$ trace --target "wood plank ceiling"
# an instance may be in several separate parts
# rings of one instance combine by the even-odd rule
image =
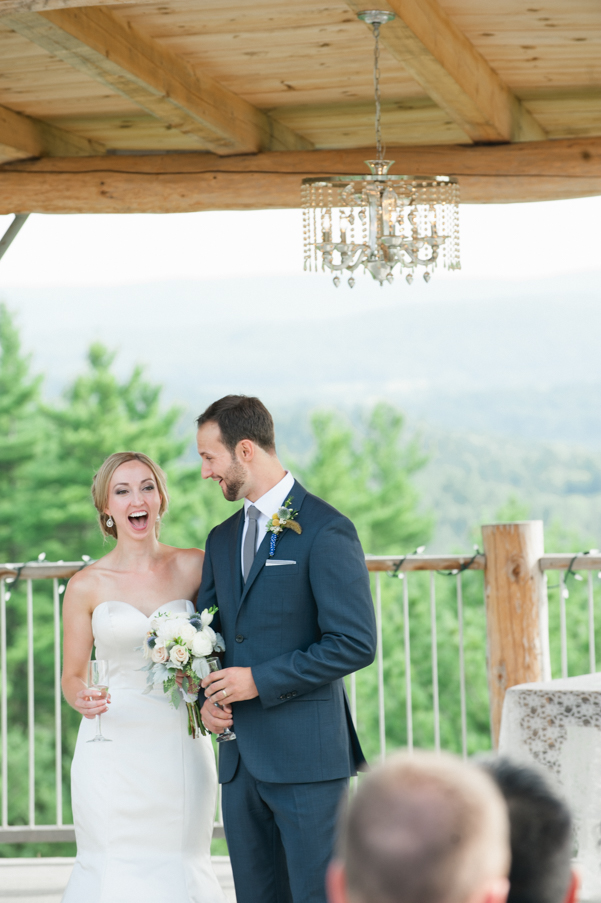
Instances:
[[[372,31],[355,16],[366,4],[353,0],[164,0],[160,3],[126,3],[115,0],[0,0],[0,212],[210,209],[298,206],[301,177],[329,172],[364,171],[362,161],[373,153]],[[382,28],[381,80],[384,140],[397,164],[392,172],[442,172],[459,176],[464,200],[484,203],[601,194],[601,3],[597,0],[532,0],[531,7],[518,0],[379,0],[376,6],[394,11],[396,19]]]

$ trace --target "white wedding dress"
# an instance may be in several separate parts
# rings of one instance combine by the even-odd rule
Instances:
[[[194,739],[188,735],[186,706],[174,709],[160,687],[143,696],[146,680],[141,651],[135,651],[146,635],[150,619],[132,605],[110,600],[95,607],[92,622],[97,659],[109,659],[111,706],[102,719],[102,732],[111,743],[86,743],[95,735],[96,721],[82,718],[72,766],[72,800],[78,855],[62,903],[226,903],[211,864],[210,849],[217,790],[216,769],[210,736]],[[156,610],[193,611],[192,602],[177,599]]]

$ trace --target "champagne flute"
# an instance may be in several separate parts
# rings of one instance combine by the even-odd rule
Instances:
[[[236,739],[236,734],[227,727],[223,732],[217,735],[216,740],[217,743],[224,742]],[[206,658],[208,664],[211,672],[216,672],[222,669],[221,663],[218,657],[215,656],[211,656]],[[215,702],[214,705],[222,709],[222,706]]]
[[[88,662],[88,687],[100,691],[102,700],[106,698],[108,694],[109,685],[109,662],[106,660],[93,660]],[[96,716],[96,736],[87,742],[113,742],[103,736],[101,730],[101,715]]]

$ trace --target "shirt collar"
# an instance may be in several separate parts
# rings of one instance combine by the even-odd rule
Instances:
[[[284,477],[273,487],[255,502],[252,502],[247,499],[244,500],[244,507],[245,517],[247,516],[248,508],[253,505],[265,516],[269,519],[286,500],[294,484],[295,480],[288,470]]]

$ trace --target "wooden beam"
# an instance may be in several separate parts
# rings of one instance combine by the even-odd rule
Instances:
[[[484,578],[487,627],[487,657],[493,746],[497,748],[505,690],[518,684],[550,679],[550,665],[546,582],[538,561],[544,553],[543,521],[527,521],[518,523],[496,524],[481,527],[486,561]]]
[[[0,155],[17,159],[50,156],[66,157],[75,156],[97,156],[105,153],[105,148],[100,142],[92,141],[28,116],[0,106]]]
[[[378,4],[378,8],[388,9],[396,14],[394,20],[382,26],[380,32],[382,44],[406,69],[430,96],[465,132],[476,143],[543,140],[546,134],[530,113],[442,8],[436,0],[389,0]],[[355,13],[367,8],[364,0],[347,0],[347,4]]]
[[[575,555],[568,553],[549,554],[541,556],[540,563],[541,570],[568,570],[570,567],[573,571],[586,570],[590,570],[601,571],[601,554],[595,552],[594,554],[582,553]]]
[[[171,127],[197,139],[200,146],[219,154],[254,153],[263,150],[310,149],[309,142],[202,73],[195,72],[181,57],[135,29],[122,17],[107,8],[92,7],[87,9],[64,9],[41,13],[28,13],[3,17],[2,23],[43,48],[49,53],[128,99]]]
[[[16,215],[6,231],[0,238],[0,260],[4,256],[26,222],[30,214],[26,213]]]
[[[393,572],[398,573],[412,571],[457,571],[461,569],[484,570],[485,566],[485,556],[481,554],[453,556],[435,555],[379,556],[367,554],[366,559],[367,570],[371,572]]]
[[[0,17],[15,13],[48,11],[58,9],[73,8],[95,6],[115,6],[129,4],[131,5],[131,0],[0,0]]]
[[[301,178],[335,174],[361,174],[367,171],[363,161],[371,156],[373,148],[359,150],[268,153],[227,157],[208,154],[124,155],[95,158],[47,159],[13,162],[0,167],[0,213],[25,212],[80,213],[181,212],[205,210],[299,208]],[[550,200],[597,195],[601,194],[601,138],[551,141],[488,147],[438,146],[388,148],[390,158],[397,161],[395,171],[422,175],[443,173],[458,176],[463,203],[503,203]]]

